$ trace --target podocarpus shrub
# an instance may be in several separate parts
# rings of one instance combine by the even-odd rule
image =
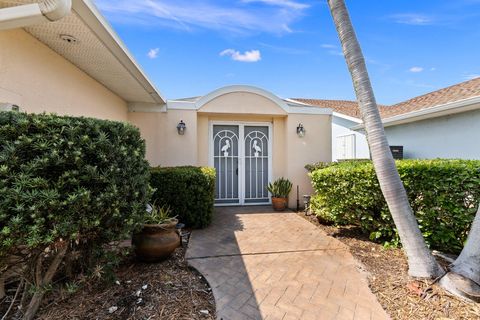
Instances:
[[[462,248],[474,217],[480,196],[480,161],[458,160],[400,160],[396,162],[399,173],[404,184],[412,207],[427,243],[433,248],[451,252],[457,252]],[[395,244],[398,242],[398,236],[388,208],[382,194],[371,162],[343,162],[314,171],[310,174],[316,194],[312,202],[312,210],[323,219],[340,225],[345,224],[357,224],[374,240]]]
[[[161,206],[165,205],[171,207],[174,216],[175,214],[180,221],[193,228],[202,228],[208,226],[212,220],[213,212],[215,185],[215,169],[208,167],[202,167],[185,166],[181,167],[157,167],[151,169],[151,186],[156,189],[152,197],[152,201]]]
[[[4,275],[14,269],[27,271],[21,275],[26,279],[25,292],[34,293],[26,314],[30,316],[50,285],[56,270],[61,268],[63,260],[69,262],[69,270],[86,270],[99,262],[94,259],[101,256],[104,245],[129,235],[134,227],[141,222],[151,193],[149,185],[149,168],[145,158],[145,144],[136,128],[125,123],[86,118],[80,118],[42,114],[38,115],[13,112],[0,112],[0,271]]]

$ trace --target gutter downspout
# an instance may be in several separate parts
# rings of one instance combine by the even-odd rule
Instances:
[[[0,9],[0,30],[4,30],[24,27],[45,22],[51,22],[59,20],[70,13],[72,5],[72,0],[44,0],[39,3],[11,7]]]

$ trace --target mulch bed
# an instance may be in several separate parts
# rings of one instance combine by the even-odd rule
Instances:
[[[421,281],[415,280],[408,276],[406,257],[401,249],[385,249],[382,245],[369,241],[368,236],[364,235],[358,228],[353,226],[341,227],[327,226],[320,224],[314,215],[307,216],[303,213],[298,214],[317,226],[330,236],[334,237],[346,244],[355,258],[361,262],[362,266],[367,273],[370,287],[382,306],[393,319],[406,320],[419,319],[423,320],[436,319],[440,320],[455,319],[480,319],[480,304],[465,302],[449,294],[437,285],[430,285],[432,281]],[[438,261],[445,265],[445,261]]]
[[[205,279],[196,271],[188,267],[184,257],[185,248],[178,248],[170,259],[157,263],[143,263],[135,261],[134,257],[129,257],[115,273],[118,282],[109,285],[93,284],[90,288],[86,286],[63,300],[52,303],[40,310],[38,314],[39,319],[57,320],[78,319],[206,319],[215,319],[215,307],[213,295]]]

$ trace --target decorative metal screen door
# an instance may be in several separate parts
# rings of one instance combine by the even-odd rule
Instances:
[[[270,181],[271,160],[270,141],[270,129],[269,125],[256,125],[220,123],[212,125],[211,145],[210,150],[212,164],[216,170],[216,178],[215,201],[215,205],[249,205],[270,203],[269,192],[268,194],[267,186]]]
[[[269,203],[270,201],[269,194],[267,188],[269,180],[270,161],[269,138],[269,126],[244,126],[243,134],[244,136],[244,175],[243,202],[246,204],[254,204]]]
[[[213,125],[213,160],[216,171],[216,180],[215,203],[218,204],[240,204],[239,185],[239,125]]]

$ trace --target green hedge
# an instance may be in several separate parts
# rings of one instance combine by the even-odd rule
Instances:
[[[480,161],[468,160],[400,160],[396,162],[399,173],[407,191],[410,203],[414,211],[423,234],[428,244],[433,248],[451,252],[458,252],[462,247],[475,214],[480,196]],[[394,244],[398,244],[398,236],[395,227],[379,186],[372,163],[365,162],[345,162],[323,167],[310,173],[316,194],[312,200],[312,209],[322,220],[340,225],[349,224],[357,224],[374,240]]]
[[[149,168],[145,158],[145,144],[138,130],[133,126],[125,123],[86,118],[81,118],[43,114],[38,115],[15,112],[0,112],[0,273],[11,266],[5,257],[21,256],[28,265],[24,276],[29,284],[37,285],[33,276],[37,272],[42,273],[59,247],[69,247],[64,257],[69,260],[70,270],[85,270],[99,264],[105,244],[127,237],[131,234],[133,228],[142,222],[151,192],[149,185]],[[27,292],[34,292],[34,288],[27,288]]]
[[[183,167],[157,167],[151,169],[151,186],[156,189],[153,195],[152,200],[158,205],[168,205],[172,210],[174,215],[178,216],[179,220],[188,226],[195,228],[202,228],[208,226],[211,222],[213,214],[215,183],[215,169],[208,167],[201,167],[185,166]]]

